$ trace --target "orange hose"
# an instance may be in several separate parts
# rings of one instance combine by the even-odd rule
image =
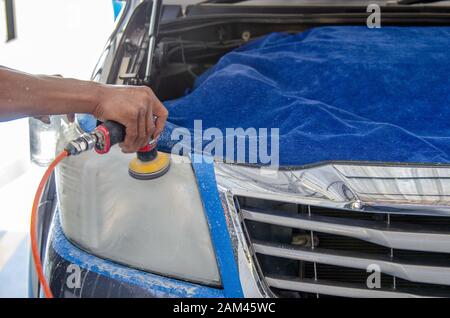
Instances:
[[[65,150],[59,154],[49,166],[45,172],[40,182],[35,195],[32,208],[30,229],[31,243],[32,254],[35,266],[39,281],[43,289],[46,298],[53,298],[53,295],[44,274],[39,251],[37,240],[37,236],[36,229],[38,213],[39,204],[41,199],[42,193],[48,180],[56,165],[70,154]]]

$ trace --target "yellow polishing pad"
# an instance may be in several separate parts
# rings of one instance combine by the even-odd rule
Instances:
[[[130,175],[138,179],[152,179],[160,176],[167,172],[169,168],[170,164],[170,158],[168,154],[164,153],[158,152],[156,157],[152,160],[147,162],[146,161],[142,161],[137,158],[132,159],[129,165],[129,171]]]

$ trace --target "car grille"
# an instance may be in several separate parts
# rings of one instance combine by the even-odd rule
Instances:
[[[423,215],[418,214],[412,215],[379,212],[371,213],[281,202],[242,196],[235,196],[235,202],[245,234],[259,272],[268,291],[278,297],[444,297],[450,296],[450,217]],[[380,282],[379,286],[367,286],[368,277],[371,283]],[[376,279],[371,275],[374,270],[380,272]]]

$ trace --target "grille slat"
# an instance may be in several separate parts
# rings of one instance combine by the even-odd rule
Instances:
[[[434,284],[450,285],[450,270],[446,267],[441,267],[417,265],[403,264],[389,261],[389,257],[383,257],[374,258],[367,255],[356,253],[338,253],[331,250],[302,248],[284,245],[278,245],[260,242],[253,242],[254,251],[260,254],[309,262],[366,270],[370,265],[375,264],[380,267],[381,272],[415,282],[420,282]]]
[[[386,213],[368,213],[319,207],[297,204],[286,204],[257,198],[236,197],[244,229],[259,269],[268,287],[278,296],[301,297],[332,296],[351,297],[450,297],[450,217],[390,214]],[[367,283],[370,273],[368,269],[372,265],[378,265],[381,287],[372,289]]]
[[[420,298],[425,296],[423,296],[410,293],[396,292],[390,290],[376,289],[364,289],[355,285],[331,282],[318,283],[313,280],[306,279],[300,280],[294,277],[285,277],[269,276],[265,278],[267,283],[270,287],[294,291],[330,295],[342,297],[365,298]]]
[[[291,227],[304,230],[347,236],[366,241],[379,245],[391,248],[409,250],[416,250],[428,252],[437,252],[450,253],[450,233],[429,233],[422,231],[414,231],[410,229],[403,231],[397,228],[389,227],[385,224],[377,224],[373,222],[356,221],[352,220],[348,221],[342,219],[317,216],[309,216],[300,214],[291,216],[281,214],[267,211],[242,209],[241,212],[245,219],[276,225]]]

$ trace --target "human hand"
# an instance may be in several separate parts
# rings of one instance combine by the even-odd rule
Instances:
[[[149,143],[150,139],[154,139],[158,138],[163,129],[168,116],[168,111],[158,99],[150,88],[145,86],[123,86],[107,85],[102,87],[99,93],[97,105],[93,111],[93,115],[102,121],[111,120],[117,121],[126,127],[126,134],[124,142],[119,145],[124,153],[130,153],[135,152]]]

